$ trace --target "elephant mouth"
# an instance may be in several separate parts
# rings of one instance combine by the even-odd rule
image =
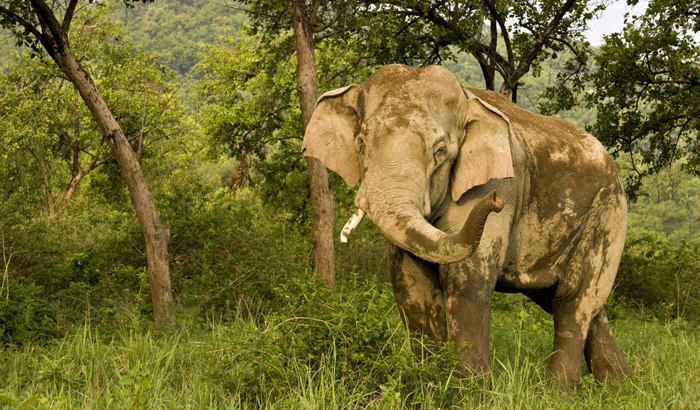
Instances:
[[[349,237],[362,220],[367,213],[358,207],[353,213],[347,222],[342,230],[340,235],[340,239],[341,243],[348,243]]]

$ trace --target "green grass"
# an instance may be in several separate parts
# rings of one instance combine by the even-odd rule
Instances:
[[[270,322],[241,317],[227,321],[209,321],[205,326],[184,323],[171,333],[154,333],[147,322],[135,318],[105,336],[99,327],[85,327],[49,344],[2,348],[0,352],[0,401],[7,408],[76,408],[115,409],[132,408],[193,409],[210,408],[231,409],[254,408],[277,409],[391,409],[395,408],[418,409],[476,408],[491,409],[610,409],[691,409],[700,401],[700,345],[693,330],[682,322],[645,321],[631,314],[612,323],[614,332],[629,362],[633,374],[621,385],[597,386],[587,374],[577,389],[563,392],[549,387],[545,379],[545,369],[551,349],[551,318],[520,298],[509,297],[493,311],[491,369],[490,380],[480,383],[458,377],[440,358],[420,363],[412,357],[411,343],[396,315],[385,316],[381,325],[392,331],[376,357],[369,358],[373,368],[358,374],[363,367],[348,367],[347,345],[340,340],[330,341],[330,348],[312,361],[300,351],[274,350],[292,339],[286,326],[290,318],[268,315]],[[395,366],[379,365],[384,354],[397,361],[410,357],[404,364]],[[389,374],[377,374],[376,368],[383,368]]]

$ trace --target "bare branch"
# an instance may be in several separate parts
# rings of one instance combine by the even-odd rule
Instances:
[[[501,30],[505,45],[508,56],[508,61],[512,64],[514,64],[514,58],[511,41],[505,22],[502,16],[498,11],[495,6],[495,4],[488,0],[483,0],[489,12],[492,16],[497,22]]]

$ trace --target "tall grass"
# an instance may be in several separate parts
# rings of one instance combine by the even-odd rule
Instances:
[[[648,321],[631,316],[614,322],[614,332],[630,363],[632,373],[621,385],[607,384],[599,387],[588,374],[579,387],[571,391],[561,391],[546,385],[545,370],[552,344],[551,325],[546,314],[517,300],[509,306],[497,308],[493,315],[491,373],[488,380],[479,382],[459,376],[449,368],[437,376],[422,374],[421,369],[431,366],[431,359],[421,362],[412,358],[405,366],[385,367],[390,375],[357,374],[338,362],[349,360],[341,351],[347,348],[338,340],[331,343],[331,348],[312,361],[300,354],[282,358],[263,341],[281,322],[270,322],[263,329],[259,321],[239,317],[230,322],[210,321],[205,327],[186,323],[170,334],[155,333],[137,319],[108,336],[101,334],[98,328],[87,326],[48,345],[30,345],[0,350],[0,396],[6,408],[79,408],[112,409],[135,408],[192,409],[212,408],[231,409],[257,408],[272,409],[428,409],[469,408],[498,409],[610,409],[697,408],[700,399],[700,345],[694,331],[679,321],[664,323]],[[395,330],[388,349],[395,358],[402,354],[412,357],[412,342],[399,323],[397,316],[386,316],[383,324]],[[281,368],[256,374],[253,378],[239,377],[250,368],[260,368],[260,360]],[[272,336],[284,343],[285,332],[278,332]],[[262,354],[250,354],[256,347],[261,347]]]

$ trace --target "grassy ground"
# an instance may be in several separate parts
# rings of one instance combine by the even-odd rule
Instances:
[[[3,349],[0,354],[0,396],[6,408],[131,408],[196,409],[206,408],[327,409],[363,408],[380,409],[408,408],[413,409],[479,408],[490,409],[595,409],[599,408],[652,409],[697,409],[700,398],[700,343],[684,322],[645,321],[631,313],[612,322],[613,329],[632,369],[630,377],[620,385],[597,386],[588,374],[576,390],[563,392],[548,387],[545,381],[545,369],[552,343],[551,319],[537,308],[515,297],[500,297],[493,312],[491,365],[492,373],[488,382],[479,384],[457,376],[449,367],[450,361],[439,358],[420,363],[413,358],[409,340],[395,314],[385,315],[381,325],[391,332],[373,361],[372,368],[348,365],[352,360],[342,339],[331,341],[330,348],[311,361],[299,350],[284,355],[274,348],[278,342],[292,343],[284,326],[296,320],[314,322],[308,318],[267,316],[270,322],[241,317],[224,322],[213,320],[204,325],[183,324],[168,333],[154,333],[147,322],[135,317],[109,334],[103,334],[99,327],[85,327],[52,343]],[[380,365],[384,351],[393,361],[411,357],[403,367]],[[389,374],[375,374],[377,368]],[[430,374],[420,372],[425,367]]]

